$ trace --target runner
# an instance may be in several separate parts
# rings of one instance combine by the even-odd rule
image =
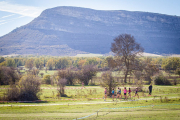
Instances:
[[[105,86],[105,92],[104,90],[105,98],[104,96],[105,100],[103,101],[106,101],[107,95],[107,88]]]
[[[134,98],[137,94],[139,100],[138,89],[137,87],[136,89]]]
[[[112,90],[112,96],[114,102],[114,87]]]
[[[150,84],[149,89],[149,96],[151,96],[152,90],[152,84]]]
[[[86,88],[84,86],[84,82],[82,82],[82,88]]]
[[[124,96],[126,101],[127,99],[126,95],[127,91],[126,87],[124,87]]]
[[[131,89],[129,88],[128,94],[129,94],[128,98],[129,96],[131,100]]]
[[[118,97],[119,99],[120,91],[119,93],[119,88],[118,86],[117,93],[116,100],[116,102]]]
[[[121,101],[122,96],[121,92],[121,88],[119,88],[119,96],[121,96],[120,99]]]

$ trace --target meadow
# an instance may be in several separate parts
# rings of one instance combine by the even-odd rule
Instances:
[[[114,120],[119,119],[139,119],[163,119],[167,120],[171,119],[176,120],[180,119],[180,84],[174,86],[165,86],[153,85],[152,95],[148,97],[148,85],[144,85],[143,92],[139,92],[140,100],[136,97],[129,98],[127,101],[123,98],[120,100],[114,101],[109,96],[105,102],[103,98],[104,96],[104,88],[97,86],[84,86],[86,87],[78,86],[66,86],[65,92],[68,97],[61,97],[57,96],[57,87],[49,85],[42,85],[40,94],[39,94],[41,101],[29,103],[21,102],[23,103],[9,102],[0,102],[0,119],[7,120],[14,120],[25,119],[30,120],[53,119],[51,120],[58,119],[96,119],[100,120],[105,119],[110,119]],[[0,94],[2,95],[7,90],[8,86],[0,86],[1,90]],[[125,87],[131,87],[133,90],[133,86],[127,85]],[[124,86],[118,86],[123,89]],[[131,94],[134,95],[134,90]]]

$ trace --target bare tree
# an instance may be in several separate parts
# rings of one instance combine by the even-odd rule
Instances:
[[[115,53],[116,58],[118,59],[118,64],[116,65],[120,66],[124,65],[124,69],[125,75],[124,81],[126,84],[127,80],[126,81],[127,77],[127,76],[133,68],[137,55],[140,55],[144,50],[135,40],[135,38],[129,34],[122,34],[120,35],[114,39],[114,43],[112,43],[111,48],[112,52]]]
[[[104,72],[101,77],[102,77],[101,87],[102,85],[102,87],[106,87],[107,88],[109,92],[108,91],[108,95],[111,95],[112,88],[115,88],[118,84],[119,83],[115,82],[114,77],[113,79],[112,72],[110,71],[106,71],[108,72]]]
[[[65,90],[64,89],[67,83],[67,79],[62,78],[64,79],[60,78],[58,80],[57,87],[58,85],[58,89],[57,89],[59,93],[60,96],[62,97],[66,97],[68,95],[65,94]]]
[[[91,80],[93,76],[95,76],[97,72],[97,68],[95,66],[91,65],[86,65],[85,67],[84,65],[81,71],[78,71],[78,76],[77,74],[78,79],[86,85],[88,85],[89,81],[90,80]]]
[[[67,84],[70,85],[74,85],[74,80],[76,77],[74,72],[69,68],[69,69],[62,70],[58,70],[58,73],[57,73],[60,78],[62,78],[67,79]]]

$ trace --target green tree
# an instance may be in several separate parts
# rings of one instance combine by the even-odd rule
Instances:
[[[28,59],[25,64],[25,67],[30,69],[30,71],[33,67],[34,66],[33,63],[34,60],[32,59]]]
[[[55,63],[53,59],[49,59],[47,62],[46,67],[50,68],[49,69],[49,70],[53,70],[54,66],[55,68]]]
[[[43,64],[41,60],[39,59],[35,59],[34,64],[37,69],[42,69],[43,68]]]
[[[176,70],[176,74],[179,75],[180,78],[180,68],[177,68]]]
[[[162,67],[166,70],[177,70],[175,69],[180,68],[180,58],[175,57],[172,57],[164,59],[162,63]]]
[[[47,84],[51,84],[51,80],[50,77],[52,76],[48,75],[45,75],[43,79],[46,85]]]
[[[0,63],[4,62],[5,61],[4,57],[0,57]]]
[[[55,64],[55,68],[58,69],[64,69],[68,67],[69,67],[70,63],[70,61],[66,58],[61,58],[57,60]]]
[[[7,67],[16,67],[16,65],[14,59],[10,58],[11,59],[7,59],[6,62]]]

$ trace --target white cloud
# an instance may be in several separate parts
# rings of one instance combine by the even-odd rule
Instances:
[[[2,19],[13,16],[16,14],[12,14],[10,15],[4,16],[0,18],[1,19]]]
[[[17,4],[13,4],[3,1],[1,2],[0,3],[0,11],[4,11],[14,13],[19,14],[24,16],[33,17],[33,18],[39,16],[40,14],[43,10],[43,9],[36,7],[29,6],[25,6]]]
[[[0,25],[1,25],[14,21],[16,19],[22,18],[27,16],[21,16],[19,17],[6,20],[4,20],[0,21]]]

